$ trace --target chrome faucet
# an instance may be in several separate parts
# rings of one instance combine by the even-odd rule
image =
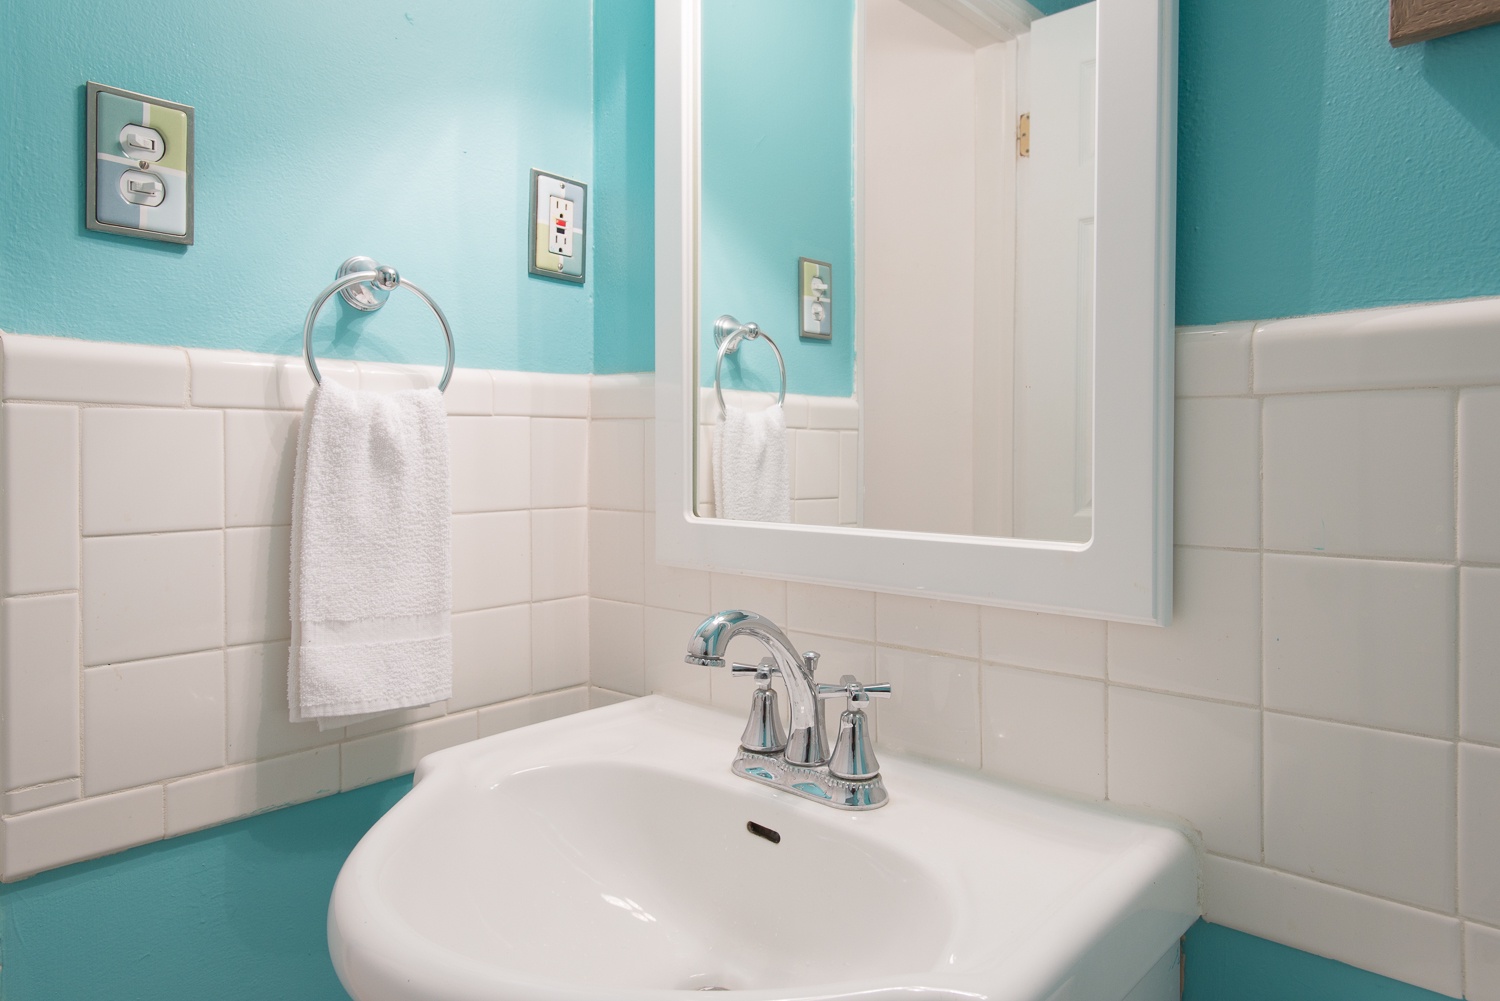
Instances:
[[[743,777],[775,785],[799,796],[845,809],[866,810],[883,805],[888,798],[869,739],[863,709],[872,697],[889,697],[890,685],[864,685],[848,674],[836,685],[819,685],[814,678],[820,654],[810,651],[801,654],[773,621],[749,610],[726,610],[709,617],[699,626],[689,643],[685,663],[724,668],[728,646],[733,637],[744,634],[757,640],[770,654],[756,665],[732,664],[731,671],[738,675],[753,675],[759,684],[752,696],[751,711],[732,770]],[[830,764],[821,706],[822,699],[845,697],[849,704],[840,721],[839,740]],[[772,679],[777,674],[785,680],[789,704],[789,727],[783,738]]]

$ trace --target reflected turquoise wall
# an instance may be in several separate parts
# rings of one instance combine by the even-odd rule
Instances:
[[[593,284],[578,287],[526,275],[527,171],[534,165],[588,181],[592,175],[593,103],[590,0],[323,3],[282,0],[210,4],[199,0],[0,0],[5,47],[0,66],[6,141],[0,151],[0,329],[94,339],[299,353],[301,324],[310,301],[345,257],[362,252],[394,264],[441,302],[457,333],[460,365],[566,372],[590,372],[593,355]],[[196,245],[186,248],[85,231],[83,224],[83,83],[90,79],[193,105],[196,109]],[[320,349],[326,356],[440,363],[443,340],[424,306],[403,292],[378,314],[351,318],[344,307],[326,309]]]
[[[348,1001],[329,960],[326,941],[326,910],[338,869],[359,839],[411,786],[410,776],[39,875],[0,889],[0,998],[19,1001]]]
[[[700,361],[702,385],[712,386],[717,351],[711,331],[713,320],[724,312],[761,325],[775,340],[786,359],[789,392],[847,397],[853,393],[853,0],[710,0],[703,5],[703,55],[701,188]],[[824,260],[833,266],[834,328],[832,341],[800,340],[797,258]],[[724,361],[725,387],[775,389],[779,384],[774,354],[765,345],[752,344]]]

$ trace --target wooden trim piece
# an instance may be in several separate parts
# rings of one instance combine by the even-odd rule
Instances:
[[[1500,22],[1500,0],[1391,0],[1390,13],[1390,45],[1400,46],[1436,38]]]

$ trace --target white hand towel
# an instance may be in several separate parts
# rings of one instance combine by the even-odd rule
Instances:
[[[774,404],[764,411],[748,412],[732,406],[725,406],[716,426],[713,446],[713,467],[716,513],[720,518],[767,522],[791,522],[790,482],[786,440],[785,414],[781,404]]]
[[[435,389],[381,393],[355,392],[326,379],[310,396],[301,421],[294,486],[290,592],[291,631],[288,688],[291,721],[317,719],[323,728],[355,721],[350,717],[430,704],[452,695],[451,588],[451,497],[447,424],[441,393]]]

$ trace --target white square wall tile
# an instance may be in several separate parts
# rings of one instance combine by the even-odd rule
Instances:
[[[1460,614],[1460,729],[1464,738],[1500,744],[1500,570],[1463,567],[1460,572],[1461,609]]]
[[[590,690],[580,687],[517,700],[478,710],[478,736],[483,737],[546,721],[589,709]]]
[[[1451,911],[1454,906],[1455,827],[1455,746],[1450,742],[1267,713],[1265,719],[1265,861],[1279,868],[1437,910]]]
[[[936,651],[963,657],[978,658],[980,650],[979,621],[980,615],[978,606],[939,600],[881,593],[876,595],[876,637],[880,643]]]
[[[979,664],[973,661],[881,647],[877,651],[877,681],[892,684],[892,697],[875,704],[878,743],[882,746],[972,768],[980,767],[981,759]]]
[[[18,594],[70,589],[78,587],[79,531],[79,412],[77,407],[6,403],[3,408],[3,447],[0,463],[3,474],[4,537],[7,549],[4,568],[6,594]]]
[[[452,712],[509,700],[528,694],[531,690],[532,646],[532,624],[530,606],[523,604],[454,615],[452,620],[454,660],[453,688],[449,706]]]
[[[1369,556],[1451,559],[1454,553],[1454,394],[1440,389],[1275,397],[1264,400],[1264,541],[1268,549]]]
[[[858,520],[859,486],[859,458],[858,433],[854,431],[842,431],[840,435],[839,488],[838,494],[839,504],[839,524],[856,524]]]
[[[226,761],[224,652],[217,651],[90,669],[83,673],[83,756],[85,793],[89,796],[220,766]]]
[[[542,373],[531,372],[525,374],[531,386],[531,398],[532,412],[539,416],[561,418],[587,418],[589,414],[591,377],[587,375]]]
[[[1500,926],[1500,819],[1500,749],[1469,744],[1459,744],[1458,816],[1459,876],[1459,912],[1465,916]]]
[[[1257,549],[1260,544],[1261,517],[1260,446],[1260,401],[1252,399],[1182,399],[1176,407],[1174,532],[1177,544]]]
[[[226,604],[227,642],[232,645],[287,639],[290,635],[289,616],[290,526],[233,528],[225,532]]]
[[[82,656],[85,666],[134,660],[219,647],[224,644],[225,597],[223,531],[99,537],[83,540],[82,619]]]
[[[644,422],[644,441],[643,456],[644,478],[644,508],[648,513],[656,510],[656,449],[655,445],[656,421],[652,419]]]
[[[186,352],[177,348],[84,341],[70,338],[5,334],[0,340],[3,350],[3,395],[5,399],[157,406],[181,406],[187,402],[188,365]]]
[[[343,736],[343,729],[320,730],[315,721],[289,722],[287,678],[288,643],[277,642],[234,647],[226,651],[227,760],[231,763],[274,757],[335,742]]]
[[[1466,980],[1464,996],[1470,1001],[1500,1001],[1500,930],[1466,922],[1464,951]]]
[[[589,592],[589,514],[586,508],[538,509],[532,512],[532,598],[537,601],[583,595]]]
[[[0,640],[4,663],[0,663],[0,704],[4,709],[5,726],[0,729],[0,765],[3,769],[3,789],[8,790],[79,776],[79,703],[78,602],[76,593],[7,599],[4,603]]]
[[[595,420],[589,422],[588,471],[589,507],[634,511],[644,510],[644,423],[637,420]]]
[[[223,414],[217,410],[124,408],[87,408],[82,415],[82,484],[83,532],[87,535],[189,530],[224,526]]]
[[[640,602],[643,598],[644,514],[633,512],[590,510],[588,514],[588,594],[619,601]]]
[[[987,665],[982,669],[982,697],[983,769],[994,774],[1098,799],[1106,796],[1105,685],[1101,682]]]
[[[530,375],[524,372],[508,371],[491,371],[493,402],[493,414],[528,417],[536,413],[532,403],[532,385]]]
[[[230,410],[224,412],[226,521],[227,526],[290,525],[292,493],[300,414],[288,411]]]
[[[1244,322],[1215,326],[1178,328],[1176,340],[1176,392],[1178,397],[1193,397],[1242,395],[1250,392],[1252,322]]]
[[[1261,691],[1261,556],[1253,553],[1178,548],[1175,557],[1173,621],[1167,628],[1116,623],[1108,625],[1109,679],[1135,685],[1258,705]]]
[[[1458,414],[1458,481],[1459,485],[1458,516],[1459,521],[1458,540],[1460,559],[1472,561],[1500,563],[1500,387],[1464,390],[1460,396]]]
[[[8,882],[48,869],[104,855],[138,845],[162,839],[164,831],[163,788],[158,785],[84,800],[3,819],[3,877]]]
[[[531,506],[536,507],[574,507],[588,505],[588,421],[576,419],[538,418],[531,420]]]
[[[1107,640],[1106,623],[1100,620],[998,608],[980,608],[981,650],[983,660],[1009,665],[1097,678],[1105,677]]]
[[[530,511],[454,515],[452,522],[452,570],[454,611],[464,611],[525,602],[531,598],[532,567],[531,550],[532,540]]]
[[[1360,724],[1450,737],[1454,734],[1457,679],[1455,640],[1457,608],[1457,569],[1440,565],[1268,554],[1265,558],[1264,687],[1266,707]]]
[[[195,407],[302,411],[314,384],[301,356],[284,356],[235,351],[188,349],[186,353],[191,367],[191,401]],[[320,373],[325,377],[354,390],[360,387],[359,372],[355,362],[325,358],[319,360]]]
[[[709,612],[699,616],[699,622],[708,614],[730,609],[748,610],[764,616],[779,624],[787,622],[787,600],[788,586],[786,582],[740,574],[712,572],[710,576],[711,596]]]
[[[796,463],[793,472],[792,497],[798,499],[838,498],[840,482],[840,436],[837,431],[819,430],[799,430],[790,433],[796,437]]]
[[[468,417],[452,417],[449,422],[450,467],[454,513],[520,510],[530,506],[531,437],[529,421],[522,417]]]
[[[646,419],[651,416],[654,404],[655,372],[633,372],[602,375],[595,375],[590,378],[590,417],[595,420],[618,419]]]
[[[531,692],[538,693],[588,684],[590,672],[590,642],[589,620],[590,600],[586,595],[554,601],[537,602],[531,605],[533,648]]]
[[[661,609],[648,606],[644,608],[644,650],[646,679],[651,691],[705,704],[710,702],[710,672],[716,669],[684,663],[684,658],[690,640],[704,617],[695,613]]]
[[[644,655],[644,609],[642,605],[589,598],[589,643],[588,660],[591,684],[613,691],[636,695],[646,695],[649,690],[646,679]]]
[[[341,789],[346,791],[412,772],[421,758],[436,751],[476,739],[478,734],[476,713],[469,712],[418,723],[395,730],[345,742],[341,747]]]
[[[876,597],[873,592],[820,585],[791,582],[786,584],[787,628],[828,635],[871,641],[875,638],[875,615]]]
[[[337,747],[324,747],[288,756],[221,769],[172,782],[166,786],[166,835],[171,837],[274,809],[331,795],[339,791],[340,753]]]
[[[1258,866],[1210,855],[1203,859],[1202,877],[1204,917],[1209,921],[1455,997],[1462,994],[1462,964],[1459,920]]]
[[[1109,798],[1120,803],[1160,809],[1184,818],[1202,833],[1205,845],[1210,850],[1249,859],[1261,857],[1261,714],[1254,709],[1112,687],[1109,692],[1108,778]]]
[[[655,517],[648,514],[644,520],[643,593],[644,603],[666,608],[696,612],[706,616],[709,612],[711,589],[709,572],[703,570],[670,566],[657,561],[655,555]]]

